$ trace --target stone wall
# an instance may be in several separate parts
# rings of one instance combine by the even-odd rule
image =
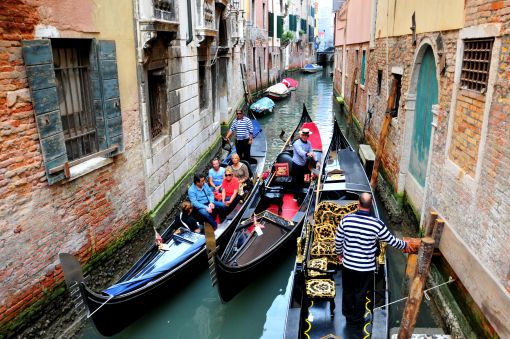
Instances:
[[[460,31],[449,31],[418,34],[415,46],[411,35],[376,39],[376,47],[370,54],[368,64],[369,72],[367,90],[371,93],[377,93],[378,70],[382,71],[382,83],[380,95],[375,94],[375,113],[365,134],[369,143],[376,149],[386,106],[386,99],[393,72],[402,73],[402,85],[398,116],[392,119],[382,161],[384,173],[397,195],[405,195],[419,218],[431,208],[436,209],[447,224],[441,251],[494,330],[502,337],[510,336],[510,330],[507,323],[510,300],[510,240],[509,229],[510,201],[506,193],[510,188],[510,142],[508,89],[510,78],[507,70],[510,59],[510,42],[508,25],[510,10],[499,1],[472,1],[466,2],[466,28]],[[417,75],[414,71],[421,49],[428,45],[432,48],[436,64],[439,94],[436,126],[433,130],[428,175],[425,186],[418,192],[410,192],[409,174],[407,169],[412,131],[412,123],[415,99],[410,94],[415,94]],[[495,35],[488,89],[483,94],[460,88],[459,81],[462,62],[462,39],[474,38]],[[346,104],[350,102],[349,98],[351,81],[346,80],[345,85]],[[363,114],[355,107],[354,112],[361,125],[364,120]],[[352,65],[348,62],[348,75],[352,75]]]
[[[125,232],[146,210],[140,139],[140,123],[137,109],[136,78],[130,79],[120,78],[121,85],[130,84],[126,86],[135,97],[121,96],[121,103],[125,148],[124,153],[113,158],[113,162],[73,181],[48,185],[41,153],[37,128],[21,50],[21,39],[32,40],[37,24],[41,24],[41,8],[20,1],[4,0],[0,4],[0,252],[0,326],[4,325],[32,304],[48,295],[54,286],[62,282],[63,277],[58,258],[59,252],[68,252],[78,256],[81,262],[86,262],[93,254],[101,251]],[[117,44],[117,55],[121,54],[122,44]],[[84,37],[85,33],[81,31],[79,37]],[[67,18],[52,18],[58,21]],[[126,34],[133,34],[128,29]]]

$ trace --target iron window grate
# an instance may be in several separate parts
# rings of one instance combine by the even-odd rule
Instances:
[[[486,91],[488,80],[492,50],[494,38],[485,38],[483,39],[474,39],[464,40],[464,51],[461,78],[461,87],[472,90],[478,91],[482,93]]]
[[[84,43],[77,41],[71,42],[67,40],[60,44],[59,41],[53,41],[53,48],[54,66],[58,93],[62,124],[68,159],[72,161],[93,153],[98,151],[98,143],[95,123],[95,119],[92,108],[92,95],[90,90],[89,63],[88,59],[89,51],[89,43]]]

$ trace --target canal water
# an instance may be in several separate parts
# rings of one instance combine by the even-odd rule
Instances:
[[[180,338],[184,339],[219,338],[229,339],[272,338],[282,338],[285,324],[286,310],[290,293],[290,280],[296,252],[290,252],[279,262],[275,262],[272,268],[255,280],[228,304],[221,304],[216,291],[211,285],[209,274],[206,270],[193,280],[172,299],[162,300],[159,306],[148,310],[145,315],[114,338]],[[345,118],[339,111],[339,106],[334,102],[332,79],[328,68],[322,72],[314,74],[293,73],[289,75],[299,81],[299,86],[288,99],[278,102],[273,113],[258,119],[266,134],[268,142],[268,162],[272,161],[281,149],[283,142],[278,137],[282,129],[290,134],[300,118],[304,102],[313,120],[318,124],[324,147],[328,145],[332,133],[333,115],[339,120],[341,128],[345,133]],[[400,284],[404,267],[404,257],[399,251],[389,251],[389,270],[393,275],[390,282],[390,299],[394,300],[400,298]],[[428,308],[422,310],[417,327],[435,327]],[[392,308],[392,316],[389,327],[396,327],[403,310],[403,303]],[[79,335],[83,338],[100,338],[89,326]],[[380,206],[381,215],[385,218],[384,207]]]

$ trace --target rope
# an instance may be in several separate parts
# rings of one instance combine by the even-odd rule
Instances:
[[[308,333],[311,330],[312,326],[311,322],[310,322],[307,317],[307,319],[304,321],[309,325],[308,329],[303,332],[304,335],[309,339],[310,339],[310,337]],[[310,306],[308,308],[308,312],[310,315],[310,311],[309,311],[312,306],[313,308],[313,301],[311,301]]]
[[[427,294],[428,291],[435,289],[447,284],[451,283],[455,281],[456,280],[451,277],[449,277],[449,280],[445,282],[438,285],[432,287],[423,291],[424,294],[427,300],[429,300],[429,298]],[[392,304],[400,302],[409,298],[410,297],[406,297],[399,299],[383,305],[378,307],[374,308],[374,310],[378,309],[383,308]]]
[[[92,314],[87,315],[87,319],[89,318],[105,305],[107,302],[111,300],[114,296],[111,296],[103,303],[95,310],[91,313]]]

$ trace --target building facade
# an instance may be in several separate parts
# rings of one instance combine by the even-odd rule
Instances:
[[[361,100],[360,106],[353,106],[353,112],[359,126],[364,126],[364,137],[376,150],[391,84],[396,79],[397,87],[396,103],[391,111],[393,117],[382,158],[384,177],[393,188],[395,198],[409,206],[423,226],[427,212],[434,209],[445,222],[445,229],[439,246],[442,256],[440,260],[444,270],[457,279],[450,289],[468,321],[459,330],[467,335],[508,337],[510,333],[508,324],[510,304],[510,244],[509,231],[510,199],[501,193],[510,188],[508,180],[510,152],[506,146],[509,142],[508,87],[509,11],[502,1],[430,1],[426,3],[410,1],[396,5],[396,1],[370,1],[372,7],[370,21],[358,29],[366,31],[363,44],[368,44],[365,86],[367,98]],[[346,103],[350,102],[349,78],[354,73],[348,58],[342,60],[345,45],[336,44],[335,88],[346,96]],[[348,12],[352,10],[348,1],[337,15],[336,39],[349,25]]]
[[[0,257],[0,329],[27,310],[30,305],[55,293],[52,289],[64,280],[58,259],[59,252],[74,253],[83,263],[120,237],[143,216],[147,208],[145,192],[136,68],[132,2],[120,7],[109,1],[30,2],[5,0],[0,5],[0,122],[2,132],[0,136]],[[121,30],[111,25],[112,21],[126,28]]]

